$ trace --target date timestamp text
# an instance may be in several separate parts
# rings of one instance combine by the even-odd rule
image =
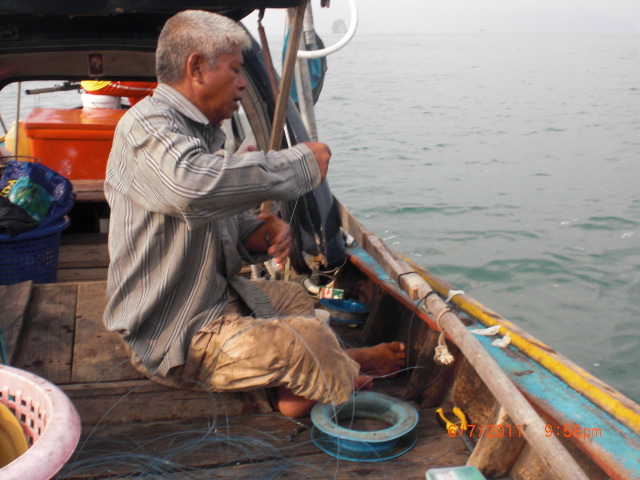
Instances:
[[[522,426],[509,424],[504,425],[500,424],[468,424],[465,431],[452,424],[448,429],[449,436],[453,438],[457,436],[461,437],[464,435],[471,438],[475,437],[502,438],[518,438],[522,437]]]

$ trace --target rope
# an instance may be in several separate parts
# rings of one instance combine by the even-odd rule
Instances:
[[[426,310],[430,312],[428,305],[426,303],[427,299],[432,295],[439,295],[437,291],[433,290],[431,290],[418,302],[418,306],[421,302],[424,302]]]
[[[453,311],[447,307],[440,312],[437,318],[437,325],[441,332],[438,340],[438,344],[435,349],[434,360],[438,363],[442,365],[449,365],[453,363],[455,359],[448,349],[446,342],[446,338],[445,329],[441,325],[441,320],[444,314]]]

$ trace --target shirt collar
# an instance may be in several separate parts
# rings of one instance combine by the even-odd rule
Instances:
[[[168,104],[177,110],[182,114],[194,121],[207,125],[211,122],[207,119],[204,115],[190,100],[171,86],[161,83],[156,88],[153,94],[154,98]]]

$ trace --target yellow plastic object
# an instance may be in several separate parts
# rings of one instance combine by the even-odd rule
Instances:
[[[0,403],[0,468],[10,463],[28,450],[28,446],[27,441],[23,431],[18,421],[8,408],[4,405]]]
[[[90,92],[96,91],[106,87],[110,85],[111,81],[83,80],[81,82],[81,86],[85,91]]]
[[[453,410],[454,415],[460,420],[460,428],[465,431],[466,431],[468,427],[468,422],[464,413],[459,407],[454,407]]]
[[[18,152],[16,152],[16,123],[12,122],[9,130],[4,137],[5,147],[12,155],[25,156],[31,156],[31,146],[30,141],[26,134],[24,123],[20,121],[17,128],[18,132]]]
[[[438,408],[436,412],[444,423],[447,430],[450,434],[458,431],[458,429],[466,431],[468,427],[468,422],[464,413],[459,407],[454,407],[452,411],[459,421],[454,423],[447,418],[444,413],[443,408]]]

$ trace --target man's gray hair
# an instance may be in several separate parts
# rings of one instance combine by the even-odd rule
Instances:
[[[201,10],[186,10],[175,15],[166,22],[159,36],[156,54],[156,74],[158,82],[173,85],[177,83],[182,78],[187,60],[190,54],[196,52],[202,55],[211,66],[215,66],[219,56],[223,54],[231,54],[236,46],[240,46],[244,50],[249,48],[252,40],[242,26],[233,20],[218,14]]]

